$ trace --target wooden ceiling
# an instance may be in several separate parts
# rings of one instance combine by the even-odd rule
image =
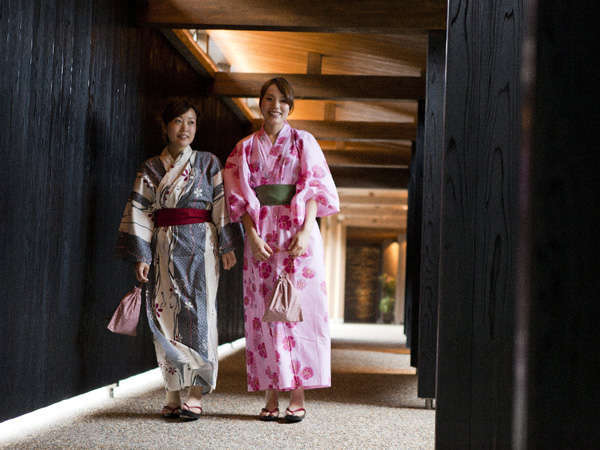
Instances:
[[[292,125],[312,132],[320,142],[338,186],[356,188],[369,198],[369,207],[345,206],[341,215],[359,221],[350,226],[376,226],[395,230],[403,228],[402,210],[406,205],[405,195],[379,205],[374,194],[406,188],[412,143],[416,135],[417,102],[425,96],[424,78],[428,30],[445,29],[446,2],[442,0],[353,0],[326,2],[259,0],[148,0],[139,14],[139,22],[160,28],[197,70],[213,78],[213,94],[221,97],[237,110],[240,116],[259,127],[258,93],[263,82],[274,76],[284,76],[293,84],[296,98],[295,107],[289,118]],[[363,210],[363,219],[357,220],[358,210]]]

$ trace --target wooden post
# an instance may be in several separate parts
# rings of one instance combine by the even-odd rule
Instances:
[[[419,100],[418,111],[417,139],[414,145],[410,165],[410,176],[408,192],[407,237],[405,307],[405,333],[407,337],[407,345],[411,350],[411,365],[416,367],[418,362],[418,336],[420,264],[422,201],[423,166],[423,142],[424,102]]]
[[[418,396],[424,398],[434,398],[436,386],[438,295],[440,243],[441,185],[443,149],[443,117],[445,74],[445,32],[435,31],[429,33],[429,44],[427,58],[427,86],[424,131],[423,182],[423,211],[421,255],[419,325],[419,345]]]
[[[600,190],[600,156],[597,139],[600,111],[598,107],[600,70],[590,62],[598,56],[598,5],[594,2],[531,1],[527,3],[528,29],[525,41],[524,68],[523,148],[520,175],[521,220],[520,251],[517,267],[518,279],[516,363],[515,439],[512,447],[518,450],[532,448],[570,448],[577,449],[600,448],[598,368],[600,364],[598,322],[600,315],[600,278],[597,271],[600,246],[597,228],[600,221],[598,194]]]
[[[465,3],[459,0],[450,0],[448,6],[447,52],[441,230],[441,256],[439,270],[438,370],[436,412],[436,448],[441,449],[472,448],[511,448],[512,381],[515,287],[515,242],[518,222],[516,213],[518,160],[520,148],[520,68],[523,4],[520,0],[495,0]]]

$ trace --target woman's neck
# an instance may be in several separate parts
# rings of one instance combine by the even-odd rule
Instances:
[[[183,152],[186,147],[180,147],[169,143],[167,147],[168,150],[173,159],[177,159],[178,156]]]
[[[265,132],[271,141],[273,143],[274,143],[279,133],[283,127],[283,123],[281,124],[273,125],[266,122],[264,124],[264,128]]]

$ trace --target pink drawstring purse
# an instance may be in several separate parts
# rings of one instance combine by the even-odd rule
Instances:
[[[114,313],[107,327],[111,331],[115,333],[133,336],[136,336],[136,330],[139,319],[140,308],[141,304],[141,288],[136,286],[136,287],[124,296]]]
[[[303,321],[302,312],[299,295],[285,271],[279,277],[273,289],[272,295],[266,307],[265,313],[262,319],[263,322],[299,322]]]

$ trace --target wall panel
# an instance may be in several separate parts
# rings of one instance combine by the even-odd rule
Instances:
[[[5,338],[1,345],[1,391],[7,394],[2,404],[1,419],[12,417],[155,366],[153,346],[146,326],[140,326],[137,338],[114,336],[104,328],[120,298],[134,282],[131,267],[113,257],[118,224],[138,166],[146,158],[161,151],[161,132],[156,119],[167,96],[190,95],[201,109],[200,127],[194,148],[212,151],[224,160],[236,142],[249,130],[220,100],[206,96],[207,80],[201,79],[158,31],[134,27],[128,3],[114,0],[59,0],[44,2],[6,1],[0,5],[0,53],[4,69],[0,74],[0,121],[3,130],[0,139],[4,162],[0,172],[5,188],[0,203],[5,213],[0,226],[0,256],[3,301],[0,305],[0,321]],[[225,276],[226,288],[219,296],[219,327],[221,340],[231,340],[243,335],[241,295],[241,274],[239,269]]]

